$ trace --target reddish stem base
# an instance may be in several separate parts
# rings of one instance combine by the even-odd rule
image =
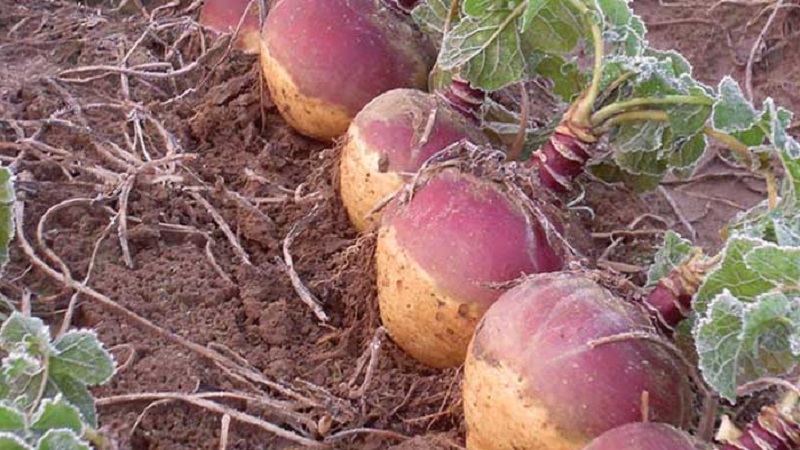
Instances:
[[[800,424],[794,419],[783,414],[773,407],[765,407],[755,421],[748,425],[741,436],[730,442],[723,445],[720,450],[794,450],[800,447]]]
[[[691,302],[694,295],[697,291],[710,264],[701,255],[697,254],[675,268],[665,277],[660,280],[644,300],[644,304],[652,311],[657,324],[666,334],[671,335],[677,325],[691,313]]]

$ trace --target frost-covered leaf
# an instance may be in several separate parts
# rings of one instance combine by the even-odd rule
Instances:
[[[485,13],[485,11],[489,10],[496,6],[498,2],[491,0],[463,0],[462,4],[464,13],[470,16],[474,17],[478,17]]]
[[[12,405],[6,402],[2,402],[0,405],[0,431],[17,431],[24,430],[26,425],[24,413]]]
[[[14,187],[14,178],[12,172],[6,167],[0,167],[0,271],[1,273],[9,259],[9,245],[14,235],[15,230],[13,210],[14,204],[16,197]]]
[[[571,102],[585,87],[588,81],[586,74],[580,70],[576,63],[572,61],[568,61],[561,57],[556,55],[546,55],[540,59],[534,70],[535,74],[540,76],[550,81],[552,88],[552,92],[566,102]]]
[[[627,37],[622,47],[624,55],[631,56],[639,56],[645,51],[647,47],[646,35],[647,31],[644,21],[639,16],[633,16],[629,25],[627,28]]]
[[[37,398],[44,374],[43,367],[41,361],[27,353],[14,351],[2,360],[2,373],[3,389],[6,399],[19,408],[23,409],[27,409],[36,398]]]
[[[718,88],[718,99],[714,106],[712,119],[714,127],[718,130],[728,133],[743,131],[750,129],[759,119],[759,115],[752,105],[745,97],[738,83],[731,76],[725,76],[721,81]]]
[[[639,192],[646,192],[657,188],[662,177],[661,175],[653,175],[635,174],[622,170],[617,163],[601,160],[600,161],[592,162],[587,166],[587,170],[595,177],[607,183],[622,183],[630,187]]]
[[[39,439],[36,449],[39,450],[91,450],[90,444],[80,439],[78,435],[69,430],[50,430]]]
[[[668,113],[671,127],[673,132],[677,138],[696,135],[704,128],[711,114],[712,110],[711,105],[712,98],[705,93],[702,89],[696,88],[690,88],[687,93],[694,98],[707,100],[709,104],[695,104],[687,103],[667,106],[663,109]]]
[[[103,348],[95,332],[90,330],[74,330],[66,333],[55,342],[55,347],[59,352],[50,359],[50,372],[55,375],[68,375],[85,384],[92,385],[105,383],[113,376],[115,368],[113,359],[108,351]]]
[[[787,130],[791,122],[793,116],[791,112],[782,108],[778,108],[770,97],[769,98],[764,101],[764,107],[768,120],[769,133],[768,138],[777,151],[786,172],[789,190],[786,194],[792,197],[788,200],[800,204],[800,143],[794,140]],[[795,212],[800,213],[800,206]]]
[[[36,354],[42,354],[47,352],[49,346],[50,336],[49,330],[44,324],[41,319],[34,317],[26,317],[15,310],[0,328],[0,345],[4,350],[9,351],[21,343],[25,344],[26,350],[34,352]]]
[[[665,234],[663,241],[659,249],[654,256],[654,261],[649,269],[647,279],[647,286],[653,286],[660,280],[666,276],[675,268],[685,261],[695,248],[691,241],[682,237],[677,233],[669,229]]]
[[[450,12],[450,0],[425,0],[419,2],[411,12],[412,18],[423,31],[437,37],[437,45],[441,40],[442,36],[447,19]],[[459,11],[457,9],[453,23],[457,23],[460,19]]]
[[[521,8],[518,4],[514,9],[496,9],[480,17],[465,17],[450,30],[444,39],[438,62],[442,69],[449,70],[459,69],[463,77],[476,87],[490,91],[498,89],[522,79],[525,70],[526,56],[522,50],[521,36],[515,22],[521,15]]]
[[[645,178],[628,178],[627,183],[637,190],[648,190],[654,188],[653,181],[658,181],[668,171],[668,165],[663,156],[665,152],[664,143],[670,139],[665,139],[668,135],[668,125],[662,122],[648,121],[642,122],[627,123],[618,127],[611,140],[609,146],[612,152],[614,163],[629,175],[641,176]]]
[[[6,432],[0,432],[0,449],[5,450],[33,450],[33,448],[29,445],[20,437],[12,433]]]
[[[674,50],[660,50],[649,47],[644,50],[644,56],[653,58],[658,61],[667,62],[669,64],[663,67],[669,68],[667,73],[674,77],[680,77],[684,75],[691,75],[692,71],[692,67],[691,64],[685,56]]]
[[[708,315],[696,323],[695,334],[701,372],[708,383],[721,395],[731,401],[735,400],[738,386],[762,377],[783,375],[798,362],[797,344],[800,339],[800,298],[791,298],[780,292],[761,293],[752,303],[744,303],[725,288],[709,304]]]
[[[572,51],[586,31],[584,19],[581,12],[575,9],[568,1],[560,0],[528,0],[522,4],[525,8],[519,28],[529,36],[532,47],[547,53],[562,54]]]
[[[541,59],[548,56],[563,56],[573,51],[582,38],[588,37],[585,16],[570,3],[559,0],[470,0],[462,3],[461,14],[444,36],[438,62],[442,69],[457,71],[474,86],[490,91],[496,90],[534,75]],[[441,30],[449,3],[445,0],[434,0],[428,5],[421,5],[416,8],[417,19],[428,29]]]
[[[767,280],[759,273],[754,272],[745,262],[746,255],[756,248],[767,244],[767,242],[757,238],[734,236],[727,241],[723,250],[721,262],[705,278],[694,299],[694,309],[701,316],[705,315],[707,305],[718,295],[726,289],[740,301],[751,301],[757,296],[774,288],[774,283]]]
[[[671,155],[669,164],[677,176],[689,176],[700,159],[705,153],[708,147],[707,136],[701,132],[688,139],[684,139],[676,143],[676,149]]]
[[[691,77],[691,65],[682,56],[674,52],[655,52],[631,67],[640,74],[630,81],[631,89],[630,99],[654,99],[670,96],[678,96],[692,98],[682,102],[653,105],[649,107],[667,112],[674,139],[694,136],[703,129],[712,113],[712,106],[714,102],[711,89]]]
[[[35,431],[44,432],[51,429],[68,429],[80,434],[83,430],[83,427],[80,414],[77,408],[69,403],[62,395],[57,395],[51,399],[45,399],[40,403],[39,408],[32,417],[30,428]]]
[[[98,426],[95,400],[85,385],[66,375],[54,374],[50,374],[50,384],[48,387],[48,395],[54,396],[59,393],[74,406],[78,409],[85,423],[94,428]]]
[[[765,243],[764,245],[756,248],[745,254],[744,262],[750,271],[760,276],[765,280],[775,286],[784,285],[796,285],[800,290],[800,247],[783,247],[770,243]]]

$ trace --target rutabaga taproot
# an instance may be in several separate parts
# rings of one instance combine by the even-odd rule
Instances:
[[[656,332],[645,310],[616,296],[584,275],[571,272],[533,275],[505,293],[486,311],[475,332],[465,361],[463,395],[467,432],[467,447],[471,450],[508,450],[517,449],[578,450],[603,433],[616,427],[641,420],[643,399],[646,393],[650,420],[674,425],[680,428],[688,426],[693,408],[689,376],[681,361],[662,344],[637,337],[636,333]],[[628,334],[625,338],[601,343],[602,338],[608,339]]]
[[[377,240],[376,257],[378,296],[381,318],[393,341],[412,357],[429,366],[443,368],[460,365],[464,360],[468,344],[477,323],[486,309],[504,292],[496,285],[511,281],[525,274],[559,270],[564,266],[563,255],[549,241],[544,226],[512,197],[500,183],[452,167],[433,173],[406,203],[401,196],[396,197],[384,213]]]
[[[376,0],[278,0],[272,5],[261,34],[261,62],[263,75],[268,85],[272,98],[285,120],[301,134],[324,141],[330,141],[345,133],[353,117],[371,100],[386,91],[398,88],[426,89],[428,74],[435,60],[435,50],[418,30],[408,15],[398,10],[396,2],[388,6]]]
[[[341,197],[350,219],[357,230],[364,231],[378,223],[380,216],[375,209],[407,183],[429,158],[449,145],[465,139],[476,144],[489,143],[479,127],[460,110],[453,107],[454,100],[414,89],[394,89],[375,98],[358,113],[348,129],[347,138],[342,150],[339,168],[339,184]]]
[[[609,430],[595,439],[581,450],[714,450],[712,446],[693,437],[686,432],[664,423],[644,422],[634,422]]]
[[[248,10],[251,0],[206,0],[203,4],[199,18],[200,23],[219,33],[233,33],[238,31],[235,41],[235,47],[245,53],[256,55],[260,53],[259,6],[258,1],[254,1]]]

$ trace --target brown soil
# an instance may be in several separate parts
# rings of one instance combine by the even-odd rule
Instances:
[[[161,328],[224,355],[238,354],[238,376],[208,357],[122,315],[89,295],[81,295],[73,326],[95,328],[122,366],[112,382],[94,390],[103,427],[122,449],[218,449],[222,431],[220,414],[180,401],[153,403],[153,397],[130,401],[113,396],[150,392],[242,392],[260,401],[223,400],[219,402],[302,435],[310,430],[330,436],[346,430],[364,429],[340,436],[340,448],[448,449],[464,444],[457,370],[437,371],[420,366],[384,338],[370,383],[359,393],[378,322],[371,257],[373,239],[356,235],[339,203],[333,180],[336,149],[298,136],[283,122],[260,83],[256,58],[228,52],[194,28],[189,2],[142,1],[152,22],[130,1],[116,11],[117,1],[91,1],[89,6],[63,0],[0,1],[0,148],[5,165],[12,162],[19,178],[20,199],[24,201],[24,237],[48,265],[60,267],[43,253],[48,247],[67,265],[74,280],[83,280],[92,265],[88,286]],[[651,27],[651,41],[660,48],[677,48],[690,59],[700,80],[714,86],[728,72],[744,83],[746,58],[766,16],[744,29],[760,8],[726,4],[708,12],[703,1],[692,7],[642,0],[632,4]],[[763,182],[744,177],[721,157],[712,157],[699,173],[724,175],[665,187],[701,244],[713,249],[720,244],[718,230],[734,214],[763,198]],[[758,103],[767,94],[794,111],[800,111],[800,38],[800,14],[779,17],[753,68],[753,86]],[[668,227],[690,235],[661,191],[637,196],[621,188],[591,183],[586,204],[599,213],[595,219],[584,213],[582,223],[590,232],[620,229],[649,212],[640,227]],[[12,299],[31,293],[34,313],[57,322],[74,292],[44,272],[16,244],[1,291]],[[227,449],[292,448],[298,444],[232,419]],[[323,325],[300,299],[283,264],[283,242],[295,226],[297,234],[289,249],[297,274],[331,319]],[[610,260],[645,266],[659,238],[654,236],[625,240],[607,255]],[[170,61],[179,74],[146,77],[130,71],[157,70],[142,64]],[[105,229],[127,202],[127,233]],[[597,256],[611,242],[596,238],[589,253]],[[37,225],[47,210],[56,205],[37,238]],[[131,266],[126,265],[120,233],[126,237]],[[128,72],[115,69],[129,49]],[[91,66],[104,66],[80,73],[73,69]],[[144,163],[184,155],[186,159]],[[629,274],[640,283],[642,271]],[[414,437],[401,444],[400,435]]]

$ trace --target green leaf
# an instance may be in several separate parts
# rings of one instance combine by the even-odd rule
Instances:
[[[667,163],[662,157],[664,141],[668,131],[666,123],[649,121],[647,122],[625,123],[618,127],[611,140],[609,146],[612,152],[614,162],[629,175],[637,176],[643,176],[643,178],[628,178],[628,183],[638,190],[648,190],[654,188],[654,184],[665,174],[668,168]]]
[[[14,236],[15,232],[14,215],[13,210],[16,197],[14,187],[14,178],[12,172],[6,167],[0,167],[0,272],[3,270],[9,259],[9,245]]]
[[[479,17],[483,14],[488,10],[492,9],[498,2],[491,0],[464,0],[462,4],[464,13],[470,16],[475,17]]]
[[[514,21],[521,15],[521,7],[517,5],[517,9],[499,9],[491,11],[479,18],[467,17],[454,26],[444,39],[438,62],[442,69],[447,70],[459,69],[466,80],[476,87],[490,91],[498,89],[522,79],[525,69],[526,58],[522,51],[521,38]]]
[[[0,402],[0,431],[6,432],[7,431],[20,431],[25,429],[26,423],[24,413],[12,405],[5,402]]]
[[[647,30],[644,22],[639,16],[633,16],[627,30],[628,34],[623,47],[623,54],[630,56],[639,56],[647,49],[646,36]]]
[[[673,172],[686,171],[686,174],[679,174],[679,176],[685,175],[689,176],[700,159],[705,153],[708,147],[707,136],[701,132],[688,139],[684,139],[680,142],[676,142],[676,149],[670,156],[669,164],[673,170]]]
[[[665,277],[675,268],[685,261],[695,248],[691,241],[682,237],[677,233],[669,229],[665,234],[663,241],[659,249],[654,256],[654,262],[650,267],[648,273],[646,286],[654,286],[660,280]]]
[[[760,295],[750,304],[744,303],[726,288],[709,303],[709,314],[697,322],[695,334],[701,372],[708,383],[727,400],[735,401],[738,386],[762,377],[782,375],[793,368],[797,361],[800,338],[800,298],[790,298],[780,292],[771,292]]]
[[[437,46],[441,40],[450,10],[450,0],[425,0],[418,3],[411,13],[412,18],[421,30],[436,37]],[[453,23],[457,23],[461,18],[457,11]]]
[[[52,429],[68,429],[80,434],[83,430],[83,426],[80,414],[77,408],[69,403],[62,395],[57,395],[51,399],[44,399],[40,404],[39,408],[32,418],[31,429],[36,431],[43,432]]]
[[[2,369],[3,389],[5,392],[5,398],[17,407],[21,409],[28,409],[37,398],[44,374],[43,366],[39,360],[27,353],[14,351],[2,361]]]
[[[580,39],[587,34],[585,22],[580,12],[576,10],[568,1],[560,0],[528,0],[522,4],[527,3],[519,29],[526,33],[532,47],[545,53],[564,54],[571,52],[577,45]]]
[[[49,329],[46,327],[41,319],[34,317],[26,317],[18,311],[14,311],[9,318],[5,321],[0,329],[0,345],[4,350],[9,351],[18,344],[25,344],[27,350],[39,354],[45,354],[50,346],[50,336]]]
[[[622,183],[633,188],[636,192],[646,192],[657,188],[662,177],[658,176],[639,174],[632,174],[621,169],[616,163],[607,161],[599,160],[601,161],[592,162],[587,166],[587,170],[594,176],[607,183]]]
[[[52,396],[56,395],[60,393],[73,405],[79,410],[84,421],[93,428],[98,427],[95,399],[85,385],[77,381],[70,376],[50,373],[50,383],[48,390],[48,394]]]
[[[666,67],[671,77],[680,77],[684,75],[691,75],[693,69],[687,58],[680,53],[674,50],[661,50],[648,47],[644,52],[645,56],[653,58],[658,61],[667,62],[669,63],[663,67]]]
[[[51,430],[39,439],[36,449],[39,450],[91,450],[90,446],[87,442],[80,439],[79,436],[72,431],[68,430]]]
[[[552,83],[552,92],[566,102],[571,102],[584,88],[588,80],[586,74],[581,72],[577,64],[573,61],[567,61],[562,57],[555,55],[547,55],[542,57],[535,67],[535,73],[540,76],[548,80]]]
[[[0,432],[0,449],[5,450],[33,450],[33,447],[29,446],[23,439],[19,437],[14,434],[6,432]]]
[[[732,236],[726,243],[722,251],[722,260],[713,270],[709,272],[694,298],[694,310],[703,317],[709,303],[726,289],[740,301],[751,301],[757,296],[774,288],[774,284],[763,277],[761,273],[754,272],[745,262],[745,256],[754,249],[769,244],[761,239],[743,236]]]
[[[745,131],[750,129],[759,119],[757,112],[749,101],[744,96],[738,83],[731,76],[725,76],[721,81],[718,88],[718,97],[717,101],[714,105],[712,119],[714,127],[718,130],[728,133]]]
[[[782,108],[776,107],[772,98],[767,98],[764,103],[764,109],[767,116],[769,131],[768,138],[777,151],[786,172],[789,190],[786,194],[790,195],[790,201],[796,203],[800,202],[800,144],[789,135],[787,130],[790,125],[793,116],[791,112]]]
[[[66,333],[54,343],[58,353],[50,358],[50,372],[55,375],[68,375],[85,384],[92,385],[105,383],[113,376],[115,369],[114,361],[109,352],[104,349],[97,336],[93,330],[74,330]]]
[[[712,108],[710,104],[712,98],[701,89],[693,87],[688,90],[688,94],[696,98],[708,99],[709,105],[687,103],[675,105],[669,105],[664,108],[669,115],[670,125],[676,138],[692,136],[700,132],[705,126],[712,112]]]
[[[769,243],[765,243],[764,245],[753,249],[744,256],[744,262],[751,272],[758,275],[773,285],[776,286],[784,284],[789,285],[797,285],[800,289],[800,247],[783,247]]]

